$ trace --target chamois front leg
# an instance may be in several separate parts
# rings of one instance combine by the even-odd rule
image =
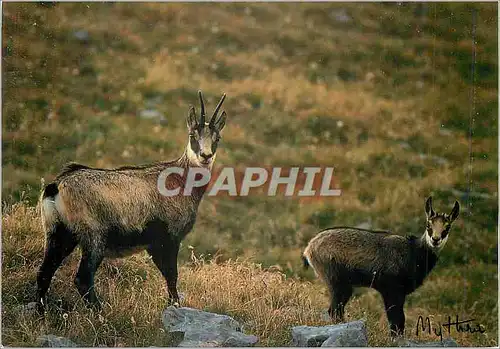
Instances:
[[[404,305],[405,300],[405,296],[404,292],[399,293],[396,291],[391,292],[386,292],[382,294],[384,301],[385,308],[390,327],[390,331],[391,337],[400,336],[404,335],[405,324]]]
[[[177,262],[177,258],[180,246],[179,242],[172,238],[157,244],[153,243],[148,249],[148,253],[152,256],[153,261],[160,271],[166,280],[168,292],[168,304],[179,306],[180,302],[177,290],[177,281],[178,275]]]
[[[337,281],[335,286],[332,287],[331,294],[331,302],[330,307],[328,311],[330,316],[334,322],[344,322],[344,313],[345,307],[347,303],[352,296],[353,290],[352,286],[346,283],[345,284]]]

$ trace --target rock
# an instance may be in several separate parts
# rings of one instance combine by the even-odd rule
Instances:
[[[332,335],[325,341],[323,343],[320,347],[364,347],[368,346],[368,340],[366,330],[363,326],[363,329],[349,327],[344,329],[339,329],[336,333]]]
[[[423,342],[421,342],[413,341],[405,339],[400,340],[397,344],[398,347],[459,347],[459,346],[456,342],[456,341],[451,338],[447,338],[441,341]]]
[[[439,130],[439,134],[445,136],[449,136],[453,135],[453,132],[450,130],[446,128],[445,128],[442,126]]]
[[[327,346],[333,346],[336,342],[338,346],[361,346],[360,344],[363,338],[367,344],[367,340],[366,329],[364,320],[359,320],[357,321],[334,325],[316,327],[312,326],[297,326],[292,328],[292,336],[293,346],[300,347],[320,347],[325,341],[329,340]],[[353,344],[348,344],[354,337],[357,341]],[[337,343],[345,343],[344,345],[340,345]]]
[[[465,199],[468,197],[485,199],[489,199],[493,198],[493,196],[487,193],[475,192],[466,192],[455,189],[451,189],[450,192],[455,196],[459,198]]]
[[[25,316],[39,315],[38,314],[38,303],[36,302],[31,302],[25,305],[20,305],[17,309],[19,313]]]
[[[162,319],[166,331],[178,338],[183,334],[182,341],[177,345],[180,347],[244,347],[254,346],[258,341],[258,337],[251,335],[247,335],[242,332],[242,326],[230,316],[211,313],[195,309],[184,307],[179,308],[171,306],[164,311]]]
[[[330,15],[336,21],[342,23],[347,23],[351,22],[352,18],[350,17],[345,9],[340,9],[336,11],[332,11]]]
[[[399,146],[403,149],[411,149],[411,147],[409,143],[407,142],[401,141],[400,143],[399,141]]]
[[[152,119],[157,121],[161,124],[163,125],[167,123],[167,121],[163,113],[155,109],[144,109],[139,112],[139,117],[145,119]]]
[[[435,164],[443,166],[448,164],[449,162],[446,158],[438,156],[432,155],[428,155],[421,153],[419,153],[419,157],[423,160],[428,159],[434,162]]]
[[[80,346],[76,344],[70,340],[64,337],[55,336],[55,335],[50,334],[48,335],[43,335],[37,338],[37,344],[42,347],[78,347]]]
[[[74,31],[73,35],[77,40],[81,42],[86,43],[89,41],[90,37],[88,31],[84,30],[79,30],[75,32]]]

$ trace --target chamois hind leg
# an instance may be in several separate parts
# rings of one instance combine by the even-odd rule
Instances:
[[[405,296],[403,292],[399,293],[395,292],[386,292],[382,294],[384,301],[385,308],[390,327],[390,333],[392,337],[404,335],[405,321],[404,308]]]
[[[47,233],[46,247],[43,261],[37,275],[37,302],[43,306],[45,305],[45,297],[53,277],[55,273],[65,258],[73,251],[77,244],[77,241],[71,231],[67,229],[60,223],[55,225],[52,231]]]
[[[173,238],[169,238],[156,243],[154,241],[147,250],[152,257],[153,261],[160,271],[166,280],[168,292],[168,304],[179,305],[179,296],[177,290],[177,279],[178,277],[177,260],[180,244]]]
[[[82,255],[77,273],[74,282],[81,296],[91,305],[97,308],[100,308],[100,303],[95,291],[94,280],[95,273],[102,261],[104,256],[104,252],[102,248],[96,247],[100,245],[95,241],[94,243],[87,243],[81,244],[82,251]]]

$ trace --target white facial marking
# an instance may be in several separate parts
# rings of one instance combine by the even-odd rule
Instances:
[[[197,165],[200,165],[197,157],[193,150],[192,150],[190,141],[188,139],[187,150],[187,156],[189,160],[190,163],[193,163]]]
[[[427,232],[423,233],[425,234],[425,239],[428,246],[433,249],[439,252],[443,248],[447,241],[449,235],[448,234],[445,238],[441,238],[438,242],[438,245],[434,245],[433,241],[431,237]]]
[[[201,162],[199,158],[193,150],[192,151],[191,145],[189,140],[188,139],[187,152],[187,156],[189,160],[189,162],[195,165],[196,166],[212,169],[213,164],[216,157],[216,153],[210,158],[208,163],[206,164]]]

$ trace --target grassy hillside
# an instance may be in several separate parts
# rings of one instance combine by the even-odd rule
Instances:
[[[498,345],[497,215],[498,209],[498,123],[497,4],[295,3],[250,4],[210,3],[169,4],[63,3],[50,7],[39,4],[8,3],[3,5],[2,217],[2,343],[8,345],[33,345],[37,334],[46,332],[69,336],[83,345],[143,346],[168,344],[158,316],[165,304],[163,281],[145,253],[120,260],[105,260],[98,275],[98,291],[107,304],[102,314],[95,314],[81,305],[72,282],[79,254],[72,255],[58,273],[50,290],[52,309],[45,322],[21,315],[18,306],[34,299],[35,274],[43,256],[43,234],[34,208],[42,180],[49,182],[65,162],[74,161],[104,168],[172,159],[180,155],[187,141],[185,121],[189,104],[197,103],[197,90],[202,88],[211,108],[225,91],[228,117],[215,167],[231,166],[243,171],[248,166],[334,166],[343,196],[320,199],[255,196],[236,198],[206,197],[201,204],[197,224],[181,248],[180,289],[187,305],[228,313],[242,320],[250,332],[261,337],[261,345],[288,345],[290,325],[323,323],[321,312],[328,307],[325,287],[301,269],[300,252],[310,238],[320,230],[333,225],[356,225],[362,223],[403,234],[423,232],[424,198],[433,194],[436,209],[450,211],[456,198],[463,209],[436,269],[421,288],[409,297],[406,306],[408,336],[412,337],[419,314],[443,322],[448,315],[475,319],[487,328],[486,334],[451,334],[462,345]],[[386,321],[380,296],[372,291],[360,291],[347,308],[348,319],[367,318],[372,345],[388,345]],[[190,246],[209,261],[217,253],[217,262],[192,262]]]

